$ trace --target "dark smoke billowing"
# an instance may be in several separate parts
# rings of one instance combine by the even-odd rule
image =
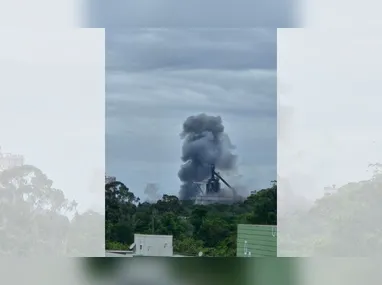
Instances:
[[[182,153],[182,160],[184,163],[179,171],[178,175],[183,184],[182,184],[179,195],[181,200],[191,199],[195,198],[199,191],[197,187],[193,182],[200,182],[206,179],[210,176],[210,165],[215,164],[216,168],[223,171],[236,169],[236,156],[232,152],[234,148],[228,136],[224,131],[224,127],[220,116],[209,116],[205,114],[188,117],[183,125],[183,130],[181,134],[183,140]]]

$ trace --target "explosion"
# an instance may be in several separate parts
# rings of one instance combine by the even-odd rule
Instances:
[[[198,114],[200,115],[188,117],[183,124],[183,130],[180,137],[183,139],[182,154],[182,158],[183,163],[177,175],[182,182],[179,196],[181,200],[193,199],[198,195],[199,189],[193,182],[202,182],[210,176],[211,163],[215,165],[217,169],[224,171],[234,170],[236,168],[237,156],[232,153],[235,148],[231,143],[229,137],[224,131],[224,127],[220,116],[209,116],[205,114]]]

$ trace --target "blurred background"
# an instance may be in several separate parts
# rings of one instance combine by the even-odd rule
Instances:
[[[290,1],[261,1],[264,5],[262,10],[259,1],[237,1],[233,4],[229,4],[225,1],[210,1],[208,5],[200,1],[192,1],[194,6],[176,1],[142,1],[132,4],[127,1],[53,1],[43,0],[29,1],[2,1],[0,12],[0,27],[41,27],[55,29],[59,27],[88,27],[111,28],[117,26],[143,27],[148,26],[180,28],[195,27],[232,28],[265,26],[275,28],[304,26],[310,18],[310,25],[329,27],[333,25],[350,27],[362,24],[376,27],[381,20],[378,8],[370,1],[362,1],[362,9],[358,8],[359,1],[309,1],[310,7],[300,10]],[[93,258],[58,260],[16,260],[11,258],[0,266],[0,273],[3,283],[29,284],[119,284],[173,284],[252,284],[296,284],[299,280],[295,278],[305,272],[305,284],[328,284],[332,281],[338,281],[332,284],[357,284],[362,281],[377,285],[379,261],[361,259],[349,261],[335,259],[315,260],[298,259],[296,262],[286,258],[270,259],[241,259],[237,258],[191,259],[184,258],[176,259],[139,259]],[[263,18],[264,9],[275,11],[274,17]],[[211,19],[210,14],[220,14],[215,19]]]
[[[85,285],[89,284],[96,285],[199,285],[250,285],[254,284],[261,285],[272,285],[279,284],[288,285],[296,284],[295,276],[296,264],[292,259],[260,259],[256,260],[246,259],[187,259],[143,258],[126,259],[114,258],[84,258],[82,259],[37,259],[32,260],[18,259],[11,259],[7,262],[3,262],[0,267],[0,273],[3,281],[16,284],[45,285],[51,284],[62,285]]]
[[[381,260],[364,258],[355,259],[339,258],[311,259],[307,258],[239,259],[235,258],[197,259],[186,259],[146,258],[142,259],[98,258],[68,259],[12,259],[6,260],[0,260],[0,274],[3,282],[14,284],[47,285],[53,284],[60,285],[107,285],[159,285],[163,284],[170,285],[216,285],[296,285],[301,284],[314,285],[318,284],[355,285],[367,281],[368,284],[380,284],[381,276],[380,268]]]
[[[113,284],[146,285],[176,284],[183,285],[187,285],[196,284],[201,285],[218,284],[222,285],[251,284],[265,285],[272,284],[282,284],[287,285],[297,283],[293,279],[295,267],[295,262],[291,259],[284,258],[280,259],[267,258],[257,259],[220,258],[202,258],[204,259],[184,258],[173,259],[169,258],[137,258],[131,259],[109,258],[105,259],[97,258],[84,259],[82,265],[85,270],[84,273],[88,281],[95,280],[101,284]]]
[[[293,0],[270,0],[266,1],[256,0],[249,0],[227,1],[216,0],[204,1],[200,0],[188,1],[166,0],[146,0],[136,1],[114,0],[104,1],[100,0],[84,1],[83,9],[85,15],[83,23],[84,27],[101,28],[198,28],[207,29],[236,28],[289,28],[298,27],[298,16],[296,7],[297,1]]]

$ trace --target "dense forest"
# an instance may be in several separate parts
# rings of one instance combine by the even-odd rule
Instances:
[[[270,187],[256,192],[248,197],[242,202],[229,205],[224,204],[196,205],[191,201],[183,201],[172,195],[165,195],[155,203],[142,202],[123,183],[117,181],[105,185],[106,213],[106,249],[127,250],[134,240],[134,233],[145,234],[152,234],[173,235],[174,241],[174,252],[179,254],[195,256],[202,250],[204,256],[236,256],[236,240],[237,224],[270,224],[275,225],[277,221],[277,186],[276,181],[272,181]]]

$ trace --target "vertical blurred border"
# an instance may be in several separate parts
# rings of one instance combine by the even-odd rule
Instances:
[[[0,72],[2,80],[0,87],[0,146],[4,149],[0,150],[0,256],[14,257],[93,256],[105,256],[104,180],[105,150],[105,38],[104,29],[83,29],[61,28],[42,29],[43,28],[0,28]],[[94,174],[101,170],[100,175]]]
[[[296,10],[296,18],[298,18],[301,27],[312,28],[335,28],[356,29],[362,27],[372,27],[370,28],[382,27],[382,19],[380,16],[380,12],[382,8],[382,2],[375,0],[367,0],[363,1],[351,0],[339,0],[335,1],[327,0],[309,0],[305,1],[299,0],[299,2],[296,6],[298,10]]]
[[[278,256],[351,257],[382,257],[381,223],[382,211],[380,206],[382,202],[380,191],[382,183],[382,155],[380,151],[382,144],[379,119],[382,102],[380,78],[380,70],[382,63],[380,52],[382,45],[380,30],[360,28],[354,29],[278,29],[278,81],[289,85],[288,93],[278,89],[280,100],[279,111],[285,109],[287,101],[292,110],[289,120],[280,120],[280,128],[287,128],[288,137],[278,137],[278,175],[283,178],[278,180]]]
[[[58,28],[72,28],[83,27],[83,20],[86,14],[86,3],[82,0],[54,0],[56,1],[42,0],[29,1],[19,0],[1,0],[0,19],[0,28],[12,27],[33,29],[34,28],[44,29],[46,30]]]

